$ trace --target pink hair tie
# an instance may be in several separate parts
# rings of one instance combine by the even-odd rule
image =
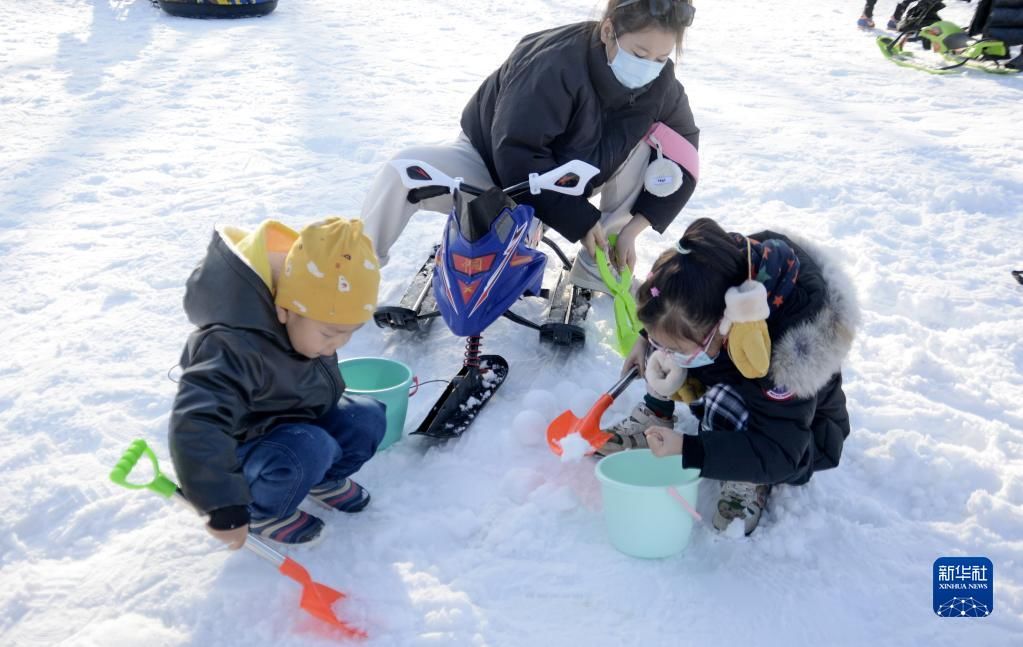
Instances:
[[[652,297],[657,298],[660,296],[660,290],[656,287],[651,287],[650,290]]]

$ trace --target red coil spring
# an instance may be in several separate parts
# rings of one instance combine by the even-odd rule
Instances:
[[[479,368],[480,364],[480,360],[482,340],[481,336],[472,336],[467,338],[463,365],[467,367],[474,367]]]

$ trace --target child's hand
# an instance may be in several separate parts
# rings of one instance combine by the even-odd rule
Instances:
[[[645,358],[647,350],[647,340],[640,335],[625,360],[621,372],[623,377],[635,366],[638,370],[638,375],[641,379],[645,379]]]
[[[234,550],[241,548],[244,544],[248,535],[248,525],[228,530],[218,530],[211,527],[207,524],[206,528],[210,535],[219,540],[227,544],[229,549]]]
[[[655,456],[662,457],[681,454],[683,446],[683,436],[668,428],[652,426],[646,430],[645,435],[650,449]]]

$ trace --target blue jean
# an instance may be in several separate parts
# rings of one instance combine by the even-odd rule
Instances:
[[[237,455],[242,464],[242,471],[249,485],[252,499],[249,509],[252,519],[281,518],[293,513],[312,487],[326,481],[339,481],[357,472],[374,454],[386,431],[385,408],[379,401],[363,396],[343,396],[336,407],[324,417],[312,422],[282,424],[275,427],[266,435],[242,444],[237,449]]]

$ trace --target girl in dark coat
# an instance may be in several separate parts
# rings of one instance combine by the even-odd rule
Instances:
[[[685,29],[692,21],[693,9],[687,0],[609,0],[602,20],[568,25],[525,36],[502,66],[483,82],[463,111],[459,139],[448,145],[415,147],[398,152],[395,159],[418,159],[478,187],[505,186],[525,180],[530,173],[543,173],[573,159],[583,160],[601,169],[586,195],[577,197],[548,192],[521,199],[535,208],[539,219],[571,241],[582,241],[587,253],[573,279],[585,287],[603,288],[592,261],[595,247],[607,247],[607,234],[619,234],[613,257],[632,267],[635,259],[635,237],[649,226],[662,233],[683,207],[695,187],[695,178],[686,169],[680,189],[662,198],[644,189],[644,171],[655,156],[644,138],[655,122],[664,123],[695,147],[699,137],[684,89],[676,78],[671,55],[679,53]],[[446,211],[452,207],[450,194],[410,205],[397,173],[388,165],[380,171],[362,207],[362,218],[383,262],[413,213],[420,209]],[[586,198],[599,190],[600,208],[593,206]]]
[[[648,446],[658,456],[681,454],[683,467],[699,469],[704,477],[723,481],[714,526],[723,531],[733,520],[740,520],[747,535],[756,528],[772,484],[804,485],[816,471],[837,467],[849,425],[840,367],[850,348],[859,317],[854,288],[829,255],[807,243],[770,231],[745,236],[726,232],[711,219],[700,219],[691,224],[675,248],[662,254],[637,292],[638,316],[646,330],[624,363],[623,372],[637,366],[647,383],[648,394],[628,418],[606,430],[613,435],[600,454]],[[682,435],[673,432],[675,399],[686,402],[699,422],[699,435]]]

